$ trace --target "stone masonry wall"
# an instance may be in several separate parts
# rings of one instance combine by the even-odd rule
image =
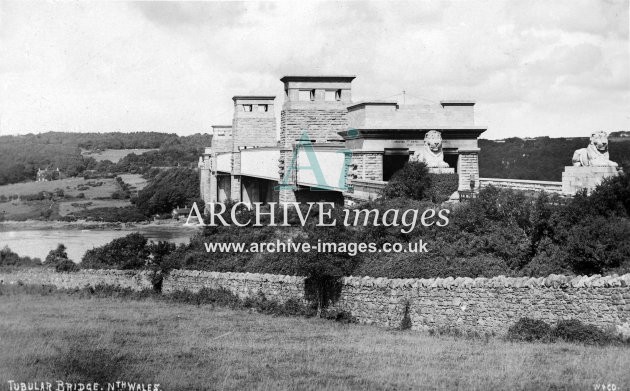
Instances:
[[[258,116],[244,117],[235,117],[233,121],[233,145],[234,151],[238,151],[238,147],[253,147],[276,146],[276,125],[275,118],[271,112],[271,115],[262,117]],[[246,113],[240,113],[241,116]]]
[[[315,107],[301,107],[295,103],[289,108],[284,108],[281,113],[281,131],[280,140],[282,145],[287,147],[293,145],[301,136],[303,132],[307,132],[311,140],[318,142],[325,142],[331,140],[344,140],[336,133],[347,130],[346,108],[337,104],[331,105],[318,105]]]
[[[441,327],[455,327],[461,330],[504,334],[509,326],[522,317],[538,318],[553,323],[563,319],[576,319],[602,327],[630,327],[630,273],[620,277],[580,276],[574,278],[554,275],[544,278],[515,278],[497,277],[489,279],[482,278],[391,279],[350,277],[344,278],[341,296],[337,306],[352,313],[361,323],[374,324],[385,327],[398,327],[403,317],[407,302],[413,329],[429,329]]]
[[[33,268],[31,269],[18,269],[11,271],[0,270],[0,284],[15,284],[20,283],[38,285],[52,285],[61,289],[75,289],[99,285],[113,285],[138,291],[146,289],[152,289],[150,277],[150,272],[146,271],[109,270],[105,269],[93,270],[86,269],[71,273],[57,273],[50,269],[42,268]]]
[[[525,191],[533,191],[562,194],[562,182],[542,181],[520,180],[497,178],[479,178],[479,183],[480,189],[491,185],[495,187]]]
[[[164,293],[187,290],[193,292],[197,292],[203,288],[216,289],[223,288],[228,290],[242,299],[250,297],[255,297],[261,293],[268,299],[280,302],[284,302],[291,298],[300,300],[304,298],[304,277],[264,274],[238,273],[226,273],[184,270],[174,270],[164,280],[162,289]]]
[[[479,190],[479,171],[478,156],[477,152],[471,153],[460,152],[459,159],[459,167],[457,172],[459,176],[459,186],[458,190],[470,190],[470,181],[473,177],[475,181],[475,188]]]
[[[341,296],[335,307],[348,311],[362,323],[388,327],[399,327],[407,305],[414,330],[454,327],[462,331],[491,332],[499,335],[507,332],[508,327],[521,317],[537,318],[553,323],[563,319],[576,319],[602,327],[615,327],[626,332],[630,331],[630,273],[622,276],[585,276],[571,277],[554,275],[544,278],[475,278],[395,279],[360,277],[343,277]],[[226,273],[180,270],[175,270],[163,280],[164,293],[180,290],[197,291],[205,287],[213,289],[224,288],[244,299],[263,293],[268,299],[283,302],[291,298],[304,300],[304,277],[242,273]],[[85,270],[75,273],[57,273],[47,269],[21,269],[13,271],[0,271],[0,284],[13,284],[17,283],[54,285],[60,288],[79,288],[101,284],[116,285],[136,290],[152,289],[147,271]]]
[[[365,152],[355,152],[353,155],[353,164],[357,164],[357,169],[356,171],[358,179],[363,179],[377,181],[383,181],[383,155],[379,153]]]

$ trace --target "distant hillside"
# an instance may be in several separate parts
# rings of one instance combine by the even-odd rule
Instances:
[[[574,150],[588,146],[589,138],[560,138],[538,137],[540,138],[528,139],[513,138],[502,140],[491,140],[479,139],[480,150],[479,159],[481,177],[537,180],[560,181],[565,166],[570,166]],[[625,162],[630,164],[630,142],[613,137],[609,139],[610,159],[621,164]]]
[[[180,165],[185,166],[195,162],[205,146],[210,145],[212,136],[208,134],[198,134],[183,137],[173,134],[150,132],[120,133],[80,133],[48,132],[47,133],[12,136],[0,136],[0,185],[21,182],[35,179],[38,168],[58,168],[67,176],[81,175],[85,170],[101,169],[110,169],[111,167],[104,167],[93,158],[81,155],[81,148],[92,150],[121,149],[157,149],[149,152],[151,158],[143,159],[142,169],[146,168],[147,162],[156,162],[164,159],[164,165],[176,166]],[[123,172],[131,166],[125,162],[116,172]]]

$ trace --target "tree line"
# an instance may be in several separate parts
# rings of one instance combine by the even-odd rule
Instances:
[[[187,166],[195,163],[205,147],[210,145],[212,136],[208,134],[197,134],[189,136],[154,132],[117,133],[79,133],[47,132],[47,133],[10,136],[0,136],[0,185],[35,180],[38,169],[57,168],[65,175],[71,177],[81,175],[87,170],[95,170],[100,172],[129,173],[145,172],[152,166]],[[81,148],[94,149],[118,149],[155,148],[159,151],[151,151],[146,154],[128,156],[118,163],[108,162],[97,162],[94,158],[81,156]]]
[[[585,137],[577,138],[558,138],[540,137],[532,139],[511,138],[503,140],[491,140],[479,139],[480,151],[479,155],[480,177],[551,181],[560,181],[565,166],[572,166],[572,157],[575,150],[586,147],[589,143],[589,138]],[[609,140],[610,159],[622,165],[630,161],[630,137],[627,141]],[[615,134],[622,135],[620,131]]]

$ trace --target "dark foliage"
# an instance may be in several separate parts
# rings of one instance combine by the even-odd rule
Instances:
[[[603,330],[593,325],[585,324],[580,321],[575,319],[558,321],[556,325],[552,327],[542,320],[527,318],[521,318],[508,329],[507,340],[530,342],[536,341],[543,342],[553,342],[560,341],[571,342],[589,345],[606,345],[623,343],[623,338],[609,331]]]
[[[422,200],[428,198],[428,193],[431,186],[431,181],[426,163],[420,162],[407,162],[403,168],[399,170],[392,176],[383,190],[382,194],[384,198],[388,199],[399,198],[406,198],[414,200]]]
[[[68,259],[65,259],[60,261],[55,264],[55,271],[58,272],[75,272],[80,270],[80,266]]]
[[[596,326],[582,323],[581,321],[572,319],[573,320],[563,320],[558,322],[553,329],[553,334],[554,338],[570,342],[574,342],[592,345],[607,345],[618,341],[620,339],[613,334],[600,329]]]
[[[194,201],[199,205],[203,204],[199,197],[199,176],[197,172],[191,169],[175,168],[158,173],[150,182],[149,185],[139,192],[138,197],[134,200],[135,204],[141,212],[148,216],[163,213],[169,213],[175,208],[187,206],[190,207]]]
[[[212,136],[207,134],[198,134],[183,137],[172,134],[154,132],[110,133],[82,133],[48,132],[47,133],[12,136],[0,136],[0,185],[34,180],[38,169],[58,169],[65,175],[71,177],[86,174],[87,178],[113,172],[120,173],[142,173],[152,166],[188,166],[195,163],[204,147],[210,145]],[[125,158],[116,164],[109,161],[97,162],[94,158],[81,156],[81,148],[90,149],[141,149],[158,148],[160,150]]]
[[[43,263],[45,266],[54,267],[56,268],[59,264],[69,260],[67,254],[65,245],[61,244],[58,244],[57,248],[49,252],[45,259]],[[71,262],[74,264],[74,262],[70,261]]]
[[[507,335],[507,340],[530,342],[536,341],[545,342],[550,342],[553,340],[552,329],[545,321],[524,317],[526,318],[520,318],[516,323],[509,327]]]
[[[13,267],[29,267],[40,266],[43,264],[39,258],[21,257],[17,254],[10,250],[8,246],[6,246],[0,250],[0,267],[4,267],[8,266]]]
[[[565,166],[570,166],[573,151],[586,147],[589,143],[589,138],[585,137],[575,138],[559,138],[540,137],[533,139],[511,138],[499,141],[480,139],[479,146],[481,151],[479,155],[480,177],[557,181],[560,181]],[[625,141],[609,139],[610,159],[620,163],[630,160],[630,140]]]
[[[111,242],[103,246],[88,250],[83,257],[82,262],[82,267],[97,269],[101,268],[118,269],[135,269],[142,268],[148,265],[150,252],[147,246],[147,239],[142,235],[138,233],[133,233],[124,237],[115,239]]]
[[[459,176],[456,174],[428,174],[430,184],[430,188],[428,192],[428,196],[431,201],[435,203],[440,203],[448,200],[453,193],[458,190],[459,184]]]
[[[147,217],[143,214],[134,206],[128,206],[126,207],[102,207],[73,212],[65,217],[65,220],[74,221],[81,219],[92,221],[115,222],[122,222],[120,223],[147,221]]]
[[[410,304],[408,301],[405,305],[405,307],[402,320],[401,321],[399,329],[402,330],[408,330],[412,328],[412,323],[410,315]]]

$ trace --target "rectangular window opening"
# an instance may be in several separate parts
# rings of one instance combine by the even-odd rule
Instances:
[[[298,100],[301,101],[308,101],[312,100],[311,97],[311,90],[299,90],[298,96]]]

